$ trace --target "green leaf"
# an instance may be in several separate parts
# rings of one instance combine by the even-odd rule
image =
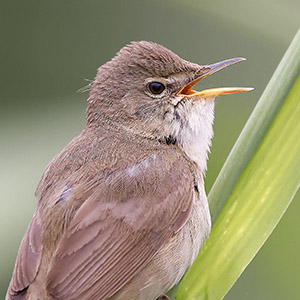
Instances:
[[[215,300],[223,298],[266,240],[279,221],[299,187],[300,179],[300,47],[300,31],[299,31],[273,76],[232,151],[221,172],[209,196],[213,216],[216,220],[209,237],[192,267],[187,272],[180,285],[176,294],[176,300],[206,299]]]
[[[300,30],[299,30],[272,77],[243,130],[235,144],[213,186],[210,191],[209,196],[210,207],[213,221],[215,221],[219,213],[230,194],[235,184],[242,173],[245,167],[251,158],[259,143],[264,136],[278,110],[281,106],[292,87],[296,79],[300,73]]]

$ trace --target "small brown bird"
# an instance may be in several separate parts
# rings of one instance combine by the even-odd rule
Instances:
[[[92,84],[87,109],[87,123],[83,131],[68,144],[48,165],[37,188],[38,206],[21,244],[6,299],[38,299],[123,300],[130,299],[153,300],[166,292],[178,282],[197,256],[200,247],[210,232],[211,222],[207,199],[204,188],[203,174],[206,169],[207,156],[213,135],[214,99],[217,95],[244,92],[251,88],[218,88],[196,92],[192,90],[193,85],[203,78],[225,67],[245,59],[236,58],[209,65],[198,65],[184,60],[169,50],[158,44],[143,41],[133,43],[121,49],[113,59],[99,68],[98,73]]]

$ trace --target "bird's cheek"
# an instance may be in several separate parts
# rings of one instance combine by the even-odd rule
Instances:
[[[120,100],[120,103],[122,107],[122,109],[128,116],[132,116],[135,115],[136,109],[136,101],[133,100],[135,99],[130,93],[126,93]]]
[[[162,114],[163,114],[163,121],[166,123],[170,123],[175,120],[178,116],[176,114],[175,105],[167,105],[169,106],[165,107]]]

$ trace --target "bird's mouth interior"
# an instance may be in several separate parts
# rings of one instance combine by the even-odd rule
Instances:
[[[219,95],[230,94],[245,92],[253,90],[253,88],[243,87],[225,87],[208,89],[200,91],[196,91],[192,90],[193,86],[202,79],[224,68],[236,63],[246,60],[245,58],[238,57],[240,58],[234,58],[226,60],[213,64],[205,66],[203,68],[201,71],[201,75],[186,85],[178,92],[178,96],[191,97],[195,101],[205,98],[211,98],[215,97]]]

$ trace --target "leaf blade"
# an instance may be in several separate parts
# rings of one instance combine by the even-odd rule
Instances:
[[[207,299],[222,299],[263,244],[279,221],[299,187],[300,179],[300,100],[300,75],[280,108],[268,130],[236,184],[214,225],[210,236],[195,262],[182,281],[176,295],[176,300]]]
[[[214,222],[234,187],[235,184],[246,166],[271,123],[278,110],[287,96],[300,72],[300,29],[299,29],[272,77],[243,130],[235,144],[209,193],[209,201],[213,223]]]

